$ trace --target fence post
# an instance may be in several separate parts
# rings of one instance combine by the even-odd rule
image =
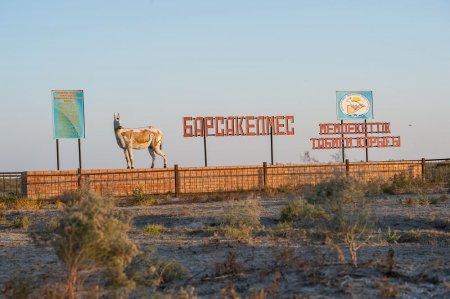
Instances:
[[[422,158],[421,161],[421,165],[422,167],[421,172],[423,181],[427,180],[426,179],[426,162],[425,158]]]
[[[26,171],[21,173],[21,196],[23,197],[27,197],[28,195],[28,180],[27,173]]]
[[[175,164],[174,167],[175,183],[175,197],[179,197],[180,192],[179,175],[179,168],[178,164]]]
[[[345,159],[345,165],[346,177],[348,177],[350,173],[350,167],[349,160],[347,159]]]
[[[78,191],[82,190],[81,189],[81,168],[78,168],[77,172],[78,178]]]
[[[268,189],[267,188],[267,162],[263,162],[263,178],[264,190]]]

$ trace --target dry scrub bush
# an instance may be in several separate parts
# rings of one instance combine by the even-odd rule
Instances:
[[[225,275],[229,275],[233,276],[237,275],[242,272],[241,271],[241,263],[237,261],[237,258],[235,253],[233,252],[229,252],[225,260],[220,262],[217,262],[215,266],[214,273],[216,277]]]
[[[128,266],[126,272],[130,278],[138,284],[150,287],[155,287],[183,279],[187,275],[187,271],[181,264],[174,260],[168,260],[154,257],[155,251],[152,247],[144,247],[142,250]]]
[[[57,226],[48,228],[46,232],[39,232],[32,235],[37,243],[49,243],[62,263],[66,273],[66,282],[65,293],[68,298],[74,298],[83,292],[82,287],[84,280],[93,275],[105,277],[114,288],[133,286],[123,271],[138,252],[137,246],[128,238],[127,233],[130,229],[129,219],[113,211],[114,206],[113,199],[85,190],[74,193],[66,194],[62,199],[65,205]]]
[[[340,205],[348,203],[353,203],[359,199],[365,197],[365,184],[352,177],[343,177],[336,174],[333,178],[328,181],[322,182],[317,185],[313,188],[305,192],[305,197],[308,202],[313,204],[326,205],[333,205],[335,204]]]
[[[383,187],[383,191],[388,194],[416,193],[422,192],[427,185],[424,180],[420,177],[414,177],[406,173],[403,173],[396,175],[386,183]]]
[[[342,177],[336,176],[330,180],[319,184],[306,192],[305,197],[309,204],[299,200],[292,202],[282,211],[281,218],[284,221],[291,221],[299,227],[308,228],[314,227],[317,233],[325,232],[325,235],[330,239],[327,243],[334,244],[338,241],[343,241],[346,245],[351,255],[353,267],[357,267],[357,251],[368,242],[371,236],[368,230],[372,223],[371,214],[366,204],[365,195],[365,185],[351,177]]]
[[[225,236],[229,238],[244,240],[248,239],[252,236],[252,232],[260,227],[260,222],[261,206],[258,200],[254,199],[249,199],[244,201],[239,201],[233,202],[227,210],[223,212],[221,223]]]
[[[312,226],[319,221],[326,219],[326,212],[321,208],[317,206],[308,203],[300,199],[290,202],[281,212],[281,222],[293,222],[303,227],[308,227]]]

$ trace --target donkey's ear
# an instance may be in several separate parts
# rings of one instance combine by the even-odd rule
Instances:
[[[120,118],[120,113],[117,113],[117,117]]]
[[[114,113],[113,118],[116,119],[116,113]]]

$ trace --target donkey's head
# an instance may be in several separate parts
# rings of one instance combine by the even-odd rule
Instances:
[[[118,114],[114,113],[114,129],[116,130],[121,127],[122,127],[121,122],[120,115],[121,114],[117,113]]]

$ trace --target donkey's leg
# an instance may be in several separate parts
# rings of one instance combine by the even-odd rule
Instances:
[[[154,148],[155,153],[161,156],[164,160],[164,168],[167,168],[167,155],[163,152],[161,150],[161,143],[158,143]]]
[[[131,166],[130,165],[130,159],[128,151],[127,147],[126,149],[125,147],[124,152],[127,164],[127,168],[128,170]]]
[[[148,147],[148,150],[151,156],[152,160],[151,168],[154,168],[155,158],[155,153],[152,147],[150,147],[152,146]]]
[[[133,157],[132,148],[131,146],[128,146],[127,149],[129,157],[131,164],[131,169],[134,169],[134,161]]]

